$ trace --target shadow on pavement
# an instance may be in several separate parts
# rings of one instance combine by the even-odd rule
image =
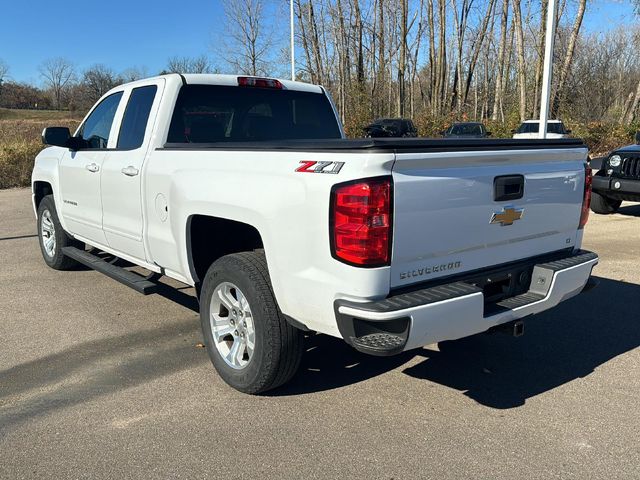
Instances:
[[[465,395],[486,406],[503,409],[523,405],[527,399],[579,378],[587,376],[599,366],[615,357],[640,346],[640,285],[601,278],[597,288],[572,299],[547,312],[526,320],[525,336],[516,339],[500,334],[475,336],[455,341],[441,343],[438,351],[424,349],[419,351],[427,360],[405,370],[408,375],[427,380],[462,391]]]
[[[158,281],[156,294],[157,294],[171,301],[191,310],[197,314],[199,314],[199,304],[193,288],[176,288]]]
[[[369,379],[401,366],[415,356],[415,351],[404,353],[400,355],[389,357],[377,357],[360,353],[347,344],[343,340],[325,335],[314,335],[305,339],[305,352],[299,371],[291,382],[278,389],[267,392],[265,396],[287,396],[318,392],[342,387]]]
[[[0,238],[0,241],[10,240],[14,240],[32,238],[36,238],[39,236],[36,234],[26,234],[28,235],[23,235],[4,237]]]
[[[527,399],[591,373],[599,366],[615,357],[640,346],[640,285],[600,278],[600,285],[595,289],[570,300],[550,311],[527,319],[524,337],[515,338],[502,334],[481,334],[459,340],[440,343],[437,350],[427,348],[411,351],[395,357],[378,358],[358,353],[341,340],[322,335],[313,336],[307,339],[307,350],[300,371],[290,384],[267,394],[272,396],[293,395],[329,390],[360,382],[400,367],[416,356],[425,357],[422,361],[403,370],[407,375],[437,383],[460,391],[480,404],[499,409],[511,408],[523,405]]]
[[[633,205],[628,205],[620,207],[616,213],[627,216],[631,216],[640,217],[640,204],[631,204]]]
[[[209,361],[205,349],[194,349],[194,337],[200,339],[199,322],[185,321],[162,327],[104,339],[82,343],[55,354],[50,355],[0,371],[0,431],[8,426],[122,390],[146,383],[153,380]]]

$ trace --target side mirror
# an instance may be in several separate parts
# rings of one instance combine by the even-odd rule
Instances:
[[[446,132],[447,131],[441,131],[438,133],[442,136],[445,136]]]
[[[65,146],[69,148],[70,150],[75,151],[90,147],[89,142],[85,140],[81,137],[70,137],[67,142]]]
[[[513,128],[510,132],[512,133],[510,134],[514,134],[518,132],[514,129]]]
[[[635,135],[635,140],[636,144],[639,144],[640,146],[640,131],[637,131]]]
[[[570,129],[566,129],[565,132],[567,134],[571,134],[572,132],[572,130]]]
[[[488,131],[487,130],[486,135],[487,137],[492,135],[492,132]]]
[[[71,135],[68,127],[48,127],[43,130],[42,135],[42,140],[43,144],[48,145],[54,146],[67,147]]]

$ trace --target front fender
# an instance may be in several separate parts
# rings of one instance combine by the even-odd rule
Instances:
[[[32,201],[32,206],[35,214],[37,217],[37,209],[34,186],[36,182],[44,182],[49,184],[52,190],[59,220],[63,228],[66,230],[66,226],[64,218],[61,214],[60,206],[62,201],[60,193],[59,182],[59,163],[66,149],[59,147],[49,147],[42,150],[36,157],[34,162],[34,166],[31,177]]]

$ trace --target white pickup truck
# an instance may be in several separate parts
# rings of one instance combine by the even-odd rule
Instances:
[[[37,156],[32,178],[33,200],[43,258],[51,268],[64,269],[80,261],[144,293],[154,292],[154,276],[164,275],[197,288],[205,344],[213,364],[226,383],[243,392],[259,393],[283,384],[295,374],[303,352],[304,330],[340,337],[360,351],[376,355],[391,355],[440,341],[460,338],[506,325],[520,332],[520,319],[548,309],[592,286],[591,272],[599,257],[580,248],[589,209],[591,171],[587,165],[587,149],[580,140],[511,140],[345,139],[330,97],[322,87],[298,82],[252,77],[172,74],[122,85],[108,92],[92,109],[72,137],[67,128],[53,127],[43,131],[44,144],[52,145]],[[129,262],[150,271],[148,278],[126,268]],[[106,254],[127,261],[124,267],[107,261]]]

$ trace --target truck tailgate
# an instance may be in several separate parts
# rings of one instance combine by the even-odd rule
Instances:
[[[392,288],[506,263],[571,247],[576,245],[584,190],[585,165],[587,150],[583,147],[572,148],[500,149],[484,151],[397,153],[393,169],[394,195],[394,222],[391,279]],[[501,199],[503,181],[499,177],[507,177],[507,183],[522,179],[523,189],[521,198]]]

